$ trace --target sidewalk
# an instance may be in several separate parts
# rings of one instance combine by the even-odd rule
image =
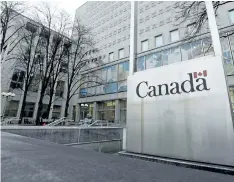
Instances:
[[[234,182],[234,176],[187,168],[170,165],[123,157],[109,154],[105,154],[76,148],[25,137],[20,136],[3,132],[1,132],[2,152],[2,182],[45,182],[49,181],[54,182],[77,182],[81,181],[92,182],[110,182],[114,181],[153,182],[151,181],[160,182]]]

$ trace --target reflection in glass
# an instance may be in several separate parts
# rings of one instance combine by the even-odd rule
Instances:
[[[104,94],[104,85],[100,85],[96,87],[96,95]]]
[[[113,66],[111,66],[107,68],[107,82],[112,82],[117,81],[117,68],[116,70],[117,66],[115,65]]]
[[[123,80],[127,79],[127,77],[129,73],[129,61],[125,62],[119,64],[118,77],[119,80]]]
[[[122,92],[127,91],[127,81],[122,81],[118,83],[118,92]]]
[[[202,41],[200,40],[198,41],[196,41],[191,43],[192,51],[193,58],[203,57],[201,56],[203,56],[202,45]]]
[[[138,58],[137,63],[137,71],[140,71],[145,70],[145,56],[141,56],[143,57]]]
[[[223,57],[225,64],[226,71],[227,75],[233,75],[234,73],[234,69],[233,62],[231,58],[231,52],[229,51],[223,51]]]
[[[87,96],[90,96],[95,95],[95,88],[97,87],[89,87],[91,88],[87,88]]]
[[[158,53],[154,53],[146,56],[146,69],[148,69],[162,66],[162,61],[161,54],[160,52]]]
[[[176,62],[180,62],[181,60],[180,47],[174,47],[176,48],[172,48],[170,54],[168,54],[168,64],[171,64]]]
[[[108,69],[104,68],[101,70],[101,78],[103,82],[106,82],[107,70]]]
[[[81,88],[80,91],[80,96],[81,98],[86,97],[87,93],[86,88]]]
[[[113,93],[117,92],[117,83],[109,83],[111,84],[104,85],[104,90],[106,94]]]
[[[191,47],[190,43],[187,43],[181,46],[182,61],[184,61],[192,59]]]
[[[209,55],[213,55],[214,54],[214,50],[212,44],[211,38],[207,38],[203,40],[203,51],[205,56]]]
[[[228,39],[226,38],[222,38],[221,40],[221,44],[223,53],[223,57],[225,64],[226,71],[227,75],[231,75],[234,74],[234,69],[233,64],[232,57],[229,45]]]
[[[168,49],[163,51],[162,52],[162,65],[168,65],[168,57],[170,53],[170,49]]]

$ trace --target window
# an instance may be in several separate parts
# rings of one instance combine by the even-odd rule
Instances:
[[[4,112],[4,116],[7,116],[16,117],[18,109],[19,102],[17,101],[12,100],[6,103],[6,108]]]
[[[146,56],[145,60],[146,64],[146,69],[148,69],[162,66],[162,61],[161,54],[160,52],[158,53],[154,53]]]
[[[34,76],[29,86],[28,90],[33,92],[37,92],[39,87],[40,79],[40,75],[35,75],[37,76]]]
[[[181,46],[182,61],[184,61],[192,59],[191,44],[189,43],[187,43]]]
[[[230,87],[229,88],[229,93],[232,107],[233,113],[234,111],[234,87],[232,86]]]
[[[156,36],[155,39],[155,46],[158,47],[162,46],[163,44],[163,39],[162,35],[158,35],[160,36]]]
[[[13,74],[10,86],[10,88],[14,89],[18,88],[22,88],[23,86],[24,79],[25,73],[24,71],[16,69]]]
[[[233,9],[229,11],[229,15],[231,23],[234,24],[234,9]]]
[[[53,107],[52,118],[55,119],[56,119],[60,118],[61,108],[62,107],[58,105],[54,105]]]
[[[123,49],[119,49],[119,59],[124,58],[124,49],[122,48]]]
[[[87,88],[87,96],[91,96],[95,95],[96,89],[95,91],[96,87],[89,87],[91,88]]]
[[[196,41],[195,41],[191,43],[192,50],[193,60],[195,58],[202,57],[203,56],[202,41],[200,40]]]
[[[148,49],[148,40],[145,40],[141,42],[141,51],[144,52],[142,51],[147,51]]]
[[[128,61],[126,62],[121,63],[117,66],[119,66],[118,73],[118,80],[123,80],[127,79],[127,77],[129,73],[129,62]]]
[[[234,69],[232,57],[230,48],[228,40],[228,38],[222,38],[221,40],[221,44],[222,48],[223,56],[224,61],[227,75],[233,75],[234,73]]]
[[[126,80],[124,81],[120,81],[118,84],[118,92],[126,92],[127,90],[127,81]]]
[[[65,82],[63,81],[58,81],[57,84],[55,95],[61,97],[63,97],[64,87]]]
[[[114,53],[112,52],[110,53],[109,54],[109,61],[111,61],[109,62],[114,61]]]
[[[113,93],[117,92],[118,87],[117,89],[117,83],[111,83],[109,84],[108,84],[104,86],[104,90],[106,94]]]
[[[145,56],[141,56],[143,57],[138,58],[137,63],[137,71],[140,71],[145,70]]]
[[[186,33],[189,34],[193,34],[193,33],[195,30],[196,23],[192,23],[192,24],[187,25]]]
[[[176,30],[174,30],[170,32],[170,38],[171,42],[174,42],[179,40],[179,33],[178,29]]]
[[[23,115],[25,117],[33,117],[34,107],[35,103],[27,102],[26,103]]]
[[[113,65],[115,66],[111,66],[107,68],[107,82],[113,82],[117,81],[117,65]]]

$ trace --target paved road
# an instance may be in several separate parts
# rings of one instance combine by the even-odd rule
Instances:
[[[100,153],[52,143],[45,141],[29,138],[3,132],[1,133],[2,151],[1,161],[2,163],[2,169],[1,173],[2,177],[2,182],[73,182],[120,182],[124,181],[129,182],[133,181],[134,182],[186,182],[234,182],[234,176],[180,167],[164,164],[155,163],[141,160]]]

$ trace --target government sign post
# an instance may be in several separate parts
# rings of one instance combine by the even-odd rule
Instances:
[[[208,56],[151,69],[131,74],[128,78],[127,108],[126,143],[126,150],[130,152],[147,154],[165,157],[225,165],[234,166],[234,137],[232,117],[222,59],[219,51],[215,56]],[[220,49],[216,46],[215,50]]]

